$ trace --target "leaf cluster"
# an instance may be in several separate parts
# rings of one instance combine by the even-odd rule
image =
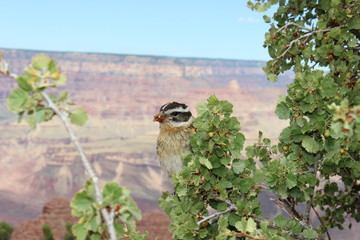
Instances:
[[[359,52],[360,28],[360,2],[355,0],[333,0],[329,1],[321,0],[302,1],[298,0],[257,0],[249,6],[257,11],[260,5],[268,8],[275,3],[279,5],[273,17],[264,45],[268,49],[271,59],[264,68],[269,80],[276,81],[279,74],[291,69],[295,72],[295,79],[288,87],[287,96],[280,96],[276,109],[276,113],[280,119],[289,120],[289,126],[280,133],[278,148],[283,157],[278,160],[273,160],[268,163],[268,167],[274,168],[271,175],[267,175],[269,188],[283,197],[291,196],[291,204],[295,203],[304,202],[309,206],[307,216],[311,207],[317,206],[325,212],[321,218],[323,232],[328,228],[337,227],[342,230],[346,215],[360,222],[360,214],[356,203],[360,198],[359,194],[360,142],[359,122],[360,114],[360,86],[359,82],[360,60]],[[325,67],[326,71],[321,70],[317,67]]]
[[[78,223],[72,226],[72,232],[78,240],[85,240],[87,237],[92,240],[104,239],[108,239],[108,235],[107,228],[100,210],[106,208],[109,213],[114,215],[114,225],[116,232],[118,238],[127,238],[135,240],[145,239],[147,235],[140,235],[135,229],[135,220],[141,220],[141,213],[133,199],[130,196],[130,191],[116,183],[112,182],[106,184],[103,189],[102,193],[103,199],[102,206],[96,200],[95,193],[95,189],[92,181],[88,180],[85,184],[85,187],[75,195],[71,201],[72,215],[80,217],[80,219]]]
[[[52,230],[50,226],[46,224],[44,224],[44,226],[43,224],[41,228],[42,230],[43,235],[41,239],[42,240],[55,240]]]
[[[288,166],[280,161],[270,161],[269,139],[258,139],[261,143],[261,149],[259,144],[247,148],[247,158],[241,158],[241,152],[245,139],[240,131],[240,124],[236,118],[232,116],[232,104],[226,101],[218,100],[213,94],[206,102],[197,104],[198,116],[193,123],[197,133],[191,137],[192,152],[185,155],[183,161],[187,164],[180,173],[173,175],[172,179],[175,189],[175,194],[164,193],[159,201],[160,207],[168,214],[172,221],[169,228],[175,239],[234,239],[238,237],[249,237],[255,239],[288,239],[296,235],[313,238],[315,231],[308,227],[304,227],[294,220],[280,225],[278,220],[274,221],[263,218],[258,194],[262,191],[264,179],[269,178],[277,171],[276,179],[273,180],[273,187],[278,186],[278,190],[284,185],[284,193],[298,185],[303,184],[307,180],[299,181],[295,175],[289,177],[282,183],[284,176],[293,171],[293,167]],[[260,156],[268,166],[265,170],[257,167],[255,159]],[[279,173],[278,166],[282,166],[284,173]]]
[[[74,132],[71,127],[70,122],[76,125],[82,126],[86,123],[88,116],[83,108],[72,109],[73,103],[69,101],[69,97],[66,91],[61,92],[58,96],[52,95],[49,96],[44,90],[50,87],[57,87],[65,84],[66,78],[56,66],[54,60],[42,54],[33,57],[31,65],[24,70],[24,75],[18,77],[9,71],[7,62],[3,61],[0,54],[0,73],[5,74],[13,78],[17,81],[19,87],[12,91],[8,99],[8,107],[10,111],[18,113],[20,121],[24,115],[31,128],[35,128],[38,123],[51,120],[53,116],[57,115],[61,119],[68,131],[71,139],[74,143],[81,156],[81,158],[86,169],[93,181],[87,181],[84,189],[77,193],[71,201],[72,211],[73,215],[80,217],[79,223],[71,227],[71,231],[67,225],[68,232],[65,237],[71,239],[105,239],[112,238],[145,239],[146,235],[141,235],[135,231],[135,219],[141,219],[140,211],[130,196],[130,192],[126,189],[115,183],[110,183],[106,184],[101,193],[99,186],[92,183],[98,180]],[[51,239],[52,235],[51,230],[48,226],[43,226],[44,238]]]
[[[32,61],[30,65],[24,69],[24,74],[17,77],[16,80],[19,88],[12,90],[7,100],[8,110],[19,114],[19,123],[23,117],[25,119],[31,128],[35,128],[38,123],[50,121],[56,113],[47,104],[41,93],[48,88],[56,88],[65,84],[67,80],[66,76],[61,71],[56,65],[54,60],[43,54],[38,54],[32,58]],[[72,107],[73,103],[69,101],[69,96],[67,91],[63,91],[58,94],[58,96],[52,95],[50,96],[59,109],[67,113],[72,123],[76,125],[83,126],[86,122],[88,118],[84,109],[80,108],[73,110]]]
[[[11,239],[11,235],[14,229],[14,227],[10,224],[6,222],[2,221],[0,223],[0,240],[9,240]]]

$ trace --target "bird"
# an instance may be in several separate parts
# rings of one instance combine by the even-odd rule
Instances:
[[[153,122],[159,122],[159,134],[157,140],[157,145],[156,149],[161,168],[167,173],[170,178],[173,174],[181,171],[184,165],[181,157],[186,151],[190,150],[190,136],[194,133],[193,122],[194,119],[187,105],[183,103],[175,102],[170,102],[161,106],[160,110],[154,117]]]

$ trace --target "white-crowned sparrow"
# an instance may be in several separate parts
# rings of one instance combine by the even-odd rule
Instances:
[[[190,137],[194,131],[192,126],[193,118],[191,113],[187,105],[182,103],[174,102],[170,102],[161,106],[159,113],[154,116],[154,121],[160,122],[160,132],[157,141],[157,153],[161,166],[167,173],[170,178],[172,174],[180,171],[183,167],[183,163],[180,156],[190,148]]]

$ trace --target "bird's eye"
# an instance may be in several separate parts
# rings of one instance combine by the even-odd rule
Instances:
[[[172,112],[171,115],[173,116],[177,116],[179,112]]]

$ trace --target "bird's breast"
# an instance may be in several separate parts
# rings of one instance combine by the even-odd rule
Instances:
[[[190,137],[192,133],[192,129],[186,128],[187,129],[179,128],[167,128],[165,129],[161,129],[157,142],[157,150],[159,157],[164,157],[168,155],[180,155],[182,154],[189,149],[190,143]]]

